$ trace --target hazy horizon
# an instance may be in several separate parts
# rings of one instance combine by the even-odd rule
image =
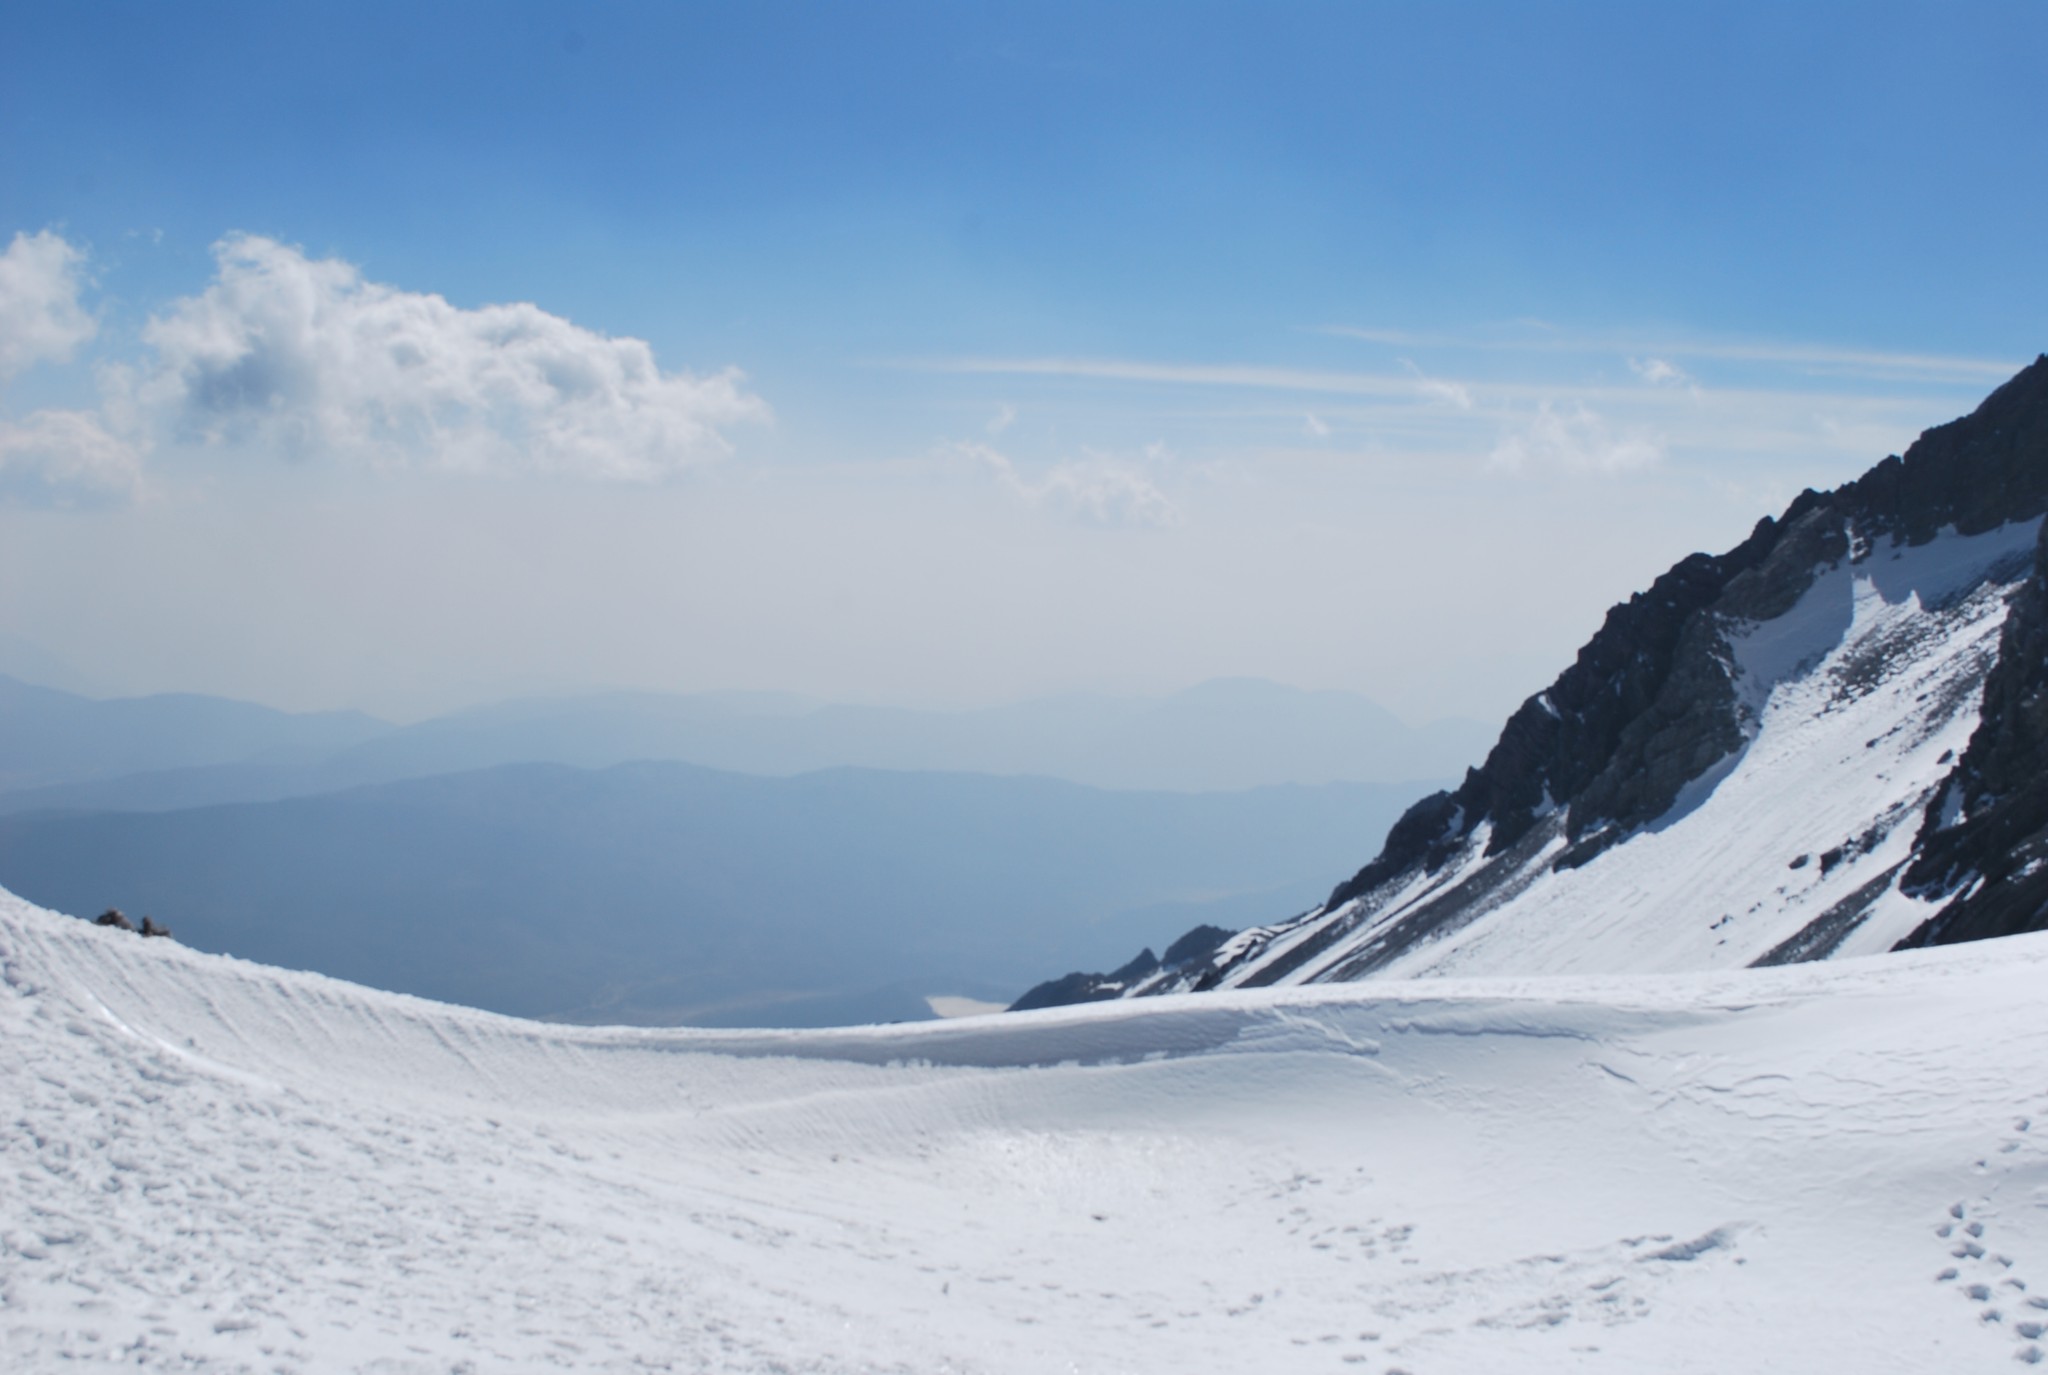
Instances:
[[[203,696],[298,715],[356,713],[401,728],[510,707],[639,698],[690,700],[772,708],[772,714],[844,707],[936,715],[967,715],[1066,702],[1158,703],[1220,689],[1243,687],[1303,696],[1348,698],[1381,709],[1409,730],[1452,723],[1493,727],[1499,723],[1467,715],[1405,716],[1362,692],[1344,688],[1309,687],[1251,675],[1225,675],[1169,686],[1156,691],[1101,689],[1084,687],[973,700],[932,702],[850,694],[831,696],[766,687],[650,688],[603,682],[520,691],[516,683],[505,693],[452,700],[445,704],[409,712],[379,712],[349,703],[297,705],[169,685],[158,687],[126,687],[94,679],[23,637],[0,632],[0,678],[96,701],[128,701],[165,696]]]

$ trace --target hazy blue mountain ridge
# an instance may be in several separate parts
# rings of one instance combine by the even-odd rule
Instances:
[[[648,759],[672,760],[738,772],[786,776],[838,767],[1045,776],[1101,787],[1185,791],[1232,790],[1283,783],[1374,782],[1450,777],[1481,756],[1489,733],[1477,722],[1449,720],[1414,728],[1357,694],[1304,691],[1252,680],[1219,680],[1159,699],[1074,695],[956,713],[834,704],[771,694],[609,694],[495,704],[400,728],[348,717],[353,734],[327,717],[264,716],[276,735],[289,723],[299,732],[290,749],[273,742],[265,751],[183,725],[161,703],[208,703],[224,719],[265,709],[194,698],[94,702],[16,685],[19,694],[50,702],[36,721],[10,713],[0,698],[0,738],[42,735],[46,764],[10,781],[0,749],[0,813],[47,809],[156,810],[315,795],[357,786],[531,761],[595,768]],[[105,723],[125,713],[142,724],[110,731]],[[149,730],[192,735],[160,741]]]
[[[357,712],[288,713],[253,704],[189,693],[97,700],[0,676],[0,791],[105,779],[146,771],[221,765],[286,765],[325,759],[393,729],[389,724]]]

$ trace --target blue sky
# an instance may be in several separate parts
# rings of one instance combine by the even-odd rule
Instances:
[[[1802,486],[1836,483],[1961,410],[2043,347],[2047,11],[2036,5],[105,5],[11,6],[0,61],[0,245],[23,234],[17,278],[59,282],[71,303],[16,293],[15,352],[0,407],[0,633],[43,646],[107,691],[179,687],[411,714],[506,692],[598,686],[778,688],[892,701],[971,702],[1078,688],[1153,691],[1228,672],[1369,692],[1408,716],[1500,713],[1561,666],[1606,606],[1694,547],[1724,547]],[[349,370],[400,335],[427,354],[432,388]],[[282,301],[319,299],[304,337],[279,346]],[[606,376],[603,414],[561,372]],[[549,342],[513,356],[504,329]]]

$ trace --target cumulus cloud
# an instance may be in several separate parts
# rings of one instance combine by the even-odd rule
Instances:
[[[1489,457],[1488,466],[1499,471],[1559,470],[1572,473],[1613,474],[1646,468],[1662,461],[1663,444],[1653,436],[1637,431],[1617,433],[1600,414],[1580,403],[1562,410],[1545,401],[1525,424],[1501,437]]]
[[[657,479],[727,452],[726,427],[768,418],[767,408],[731,369],[706,376],[662,371],[645,341],[604,336],[526,303],[460,309],[441,297],[370,282],[351,263],[308,257],[296,247],[255,236],[232,236],[215,245],[218,275],[203,293],[177,302],[146,325],[142,337],[155,353],[136,394],[145,409],[167,417],[175,434],[188,441],[269,447],[291,456],[466,472],[523,471],[634,481]]]
[[[44,230],[33,235],[17,232],[0,258],[0,383],[39,361],[67,361],[78,347],[92,338],[98,326],[79,303],[85,253],[52,231]]]
[[[97,415],[84,411],[47,409],[34,412],[19,424],[0,421],[0,500],[33,506],[80,507],[119,505],[131,499],[142,489],[142,447],[108,430]]]
[[[1164,527],[1180,523],[1179,509],[1140,465],[1091,452],[1080,459],[1051,464],[1034,482],[1007,456],[987,444],[969,443],[956,446],[957,452],[984,465],[1010,493],[1031,506],[1055,510],[1094,524]],[[1164,446],[1154,444],[1145,450],[1145,459],[1154,465],[1166,461]]]

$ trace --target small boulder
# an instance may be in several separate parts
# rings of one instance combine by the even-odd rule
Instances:
[[[95,924],[104,927],[110,927],[133,932],[138,928],[118,909],[109,909],[94,920]]]

